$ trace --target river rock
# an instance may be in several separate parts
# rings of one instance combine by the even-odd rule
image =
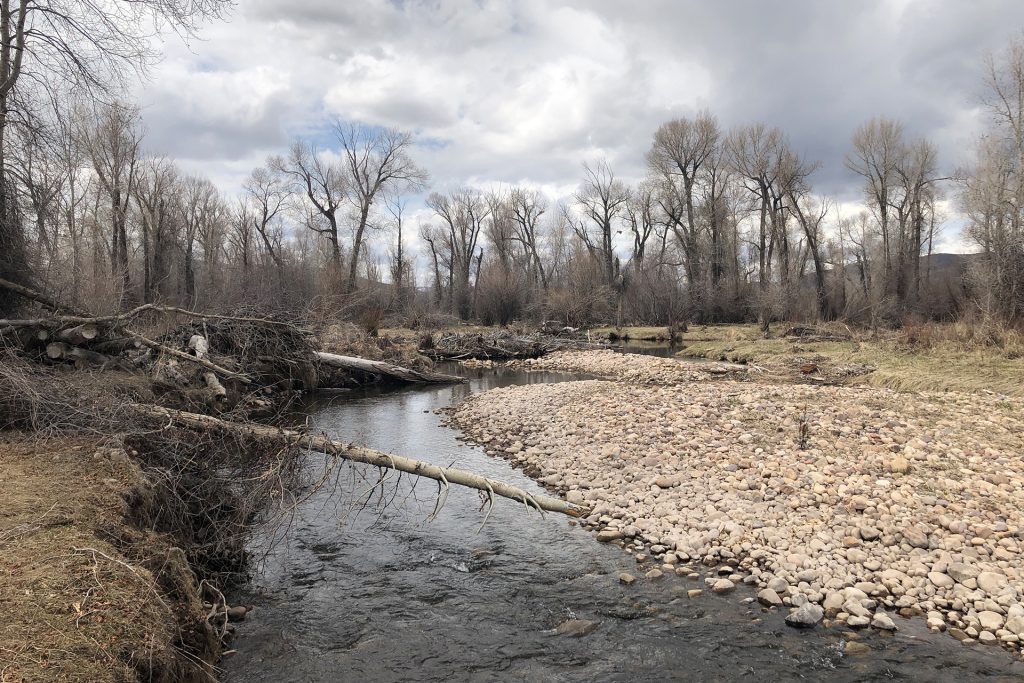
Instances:
[[[563,622],[556,627],[555,632],[559,635],[574,637],[583,637],[593,632],[598,626],[600,622],[587,620],[580,620],[574,619]]]
[[[731,580],[723,578],[715,581],[712,585],[712,591],[717,594],[722,594],[730,592],[735,589],[735,585]]]
[[[968,580],[976,578],[979,574],[979,570],[973,566],[962,563],[950,563],[946,569],[946,573],[959,583],[963,583]]]
[[[812,628],[821,621],[824,615],[823,609],[819,606],[813,603],[808,602],[786,616],[785,621],[787,625],[797,628]]]
[[[976,578],[978,586],[980,589],[991,595],[997,595],[1009,584],[1005,575],[990,571],[979,572]]]
[[[623,532],[615,529],[602,529],[597,535],[597,540],[600,542],[610,542],[624,538]]]
[[[944,573],[938,572],[929,572],[927,577],[933,585],[939,588],[947,588],[953,586],[955,582],[952,577]]]
[[[626,585],[630,585],[634,583],[637,579],[631,573],[623,572],[618,575],[619,582]]]
[[[883,612],[880,612],[875,614],[871,622],[871,626],[880,630],[891,631],[896,631],[897,627],[892,618]]]
[[[238,605],[228,608],[227,613],[228,620],[234,622],[243,621],[246,617],[249,610],[245,606]]]
[[[856,641],[847,641],[844,646],[844,653],[849,656],[863,655],[871,652],[871,648],[866,644]]]
[[[977,618],[983,629],[994,632],[1002,627],[1004,622],[1002,615],[996,612],[989,610],[978,612]]]
[[[783,601],[775,591],[769,588],[765,588],[757,594],[757,598],[760,603],[768,607],[777,607],[782,605]]]
[[[789,589],[789,585],[787,581],[778,577],[775,577],[768,582],[767,587],[779,594],[783,594],[787,593]]]

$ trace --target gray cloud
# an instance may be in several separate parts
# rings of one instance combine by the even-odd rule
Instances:
[[[280,149],[295,132],[320,129],[333,117],[402,126],[431,141],[418,154],[439,188],[469,182],[533,182],[557,194],[576,185],[583,159],[607,155],[621,176],[635,180],[644,174],[643,157],[655,128],[665,120],[707,107],[727,125],[761,121],[781,127],[808,158],[822,162],[815,178],[819,191],[849,202],[859,196],[857,181],[842,165],[850,137],[857,125],[877,114],[902,119],[911,133],[931,137],[940,147],[942,165],[952,171],[978,130],[982,56],[987,49],[997,49],[1024,24],[1024,3],[1014,0],[945,1],[929,0],[875,0],[852,2],[734,0],[714,3],[699,0],[623,3],[618,0],[424,1],[243,0],[231,22],[207,27],[205,40],[186,50],[171,46],[167,59],[141,94],[152,146],[206,168],[216,178],[237,178],[241,163]]]

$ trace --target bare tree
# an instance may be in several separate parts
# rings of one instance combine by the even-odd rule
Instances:
[[[328,239],[330,245],[332,266],[341,269],[341,250],[339,238],[339,209],[346,198],[347,189],[346,169],[339,163],[326,157],[312,144],[296,141],[292,146],[287,159],[278,157],[271,160],[271,168],[291,178],[293,191],[305,198],[313,208],[306,222],[308,228]]]
[[[274,221],[281,212],[288,197],[288,192],[282,178],[265,167],[259,167],[251,173],[244,186],[244,190],[253,208],[251,218],[254,230],[258,234],[267,253],[279,271],[283,270],[284,264],[279,245],[280,237],[272,233]]]
[[[579,216],[567,211],[565,216],[576,234],[585,245],[589,253],[601,264],[606,284],[614,282],[618,275],[618,260],[615,253],[614,241],[617,225],[623,216],[630,194],[629,188],[616,177],[604,159],[594,164],[584,163],[584,181],[573,197]]]
[[[106,194],[109,202],[111,218],[111,237],[109,250],[112,275],[118,280],[122,299],[127,294],[129,283],[128,213],[130,204],[130,196],[135,180],[141,140],[138,111],[134,108],[119,104],[101,107],[95,114],[94,123],[84,132],[83,142],[101,187]]]
[[[409,153],[413,143],[409,133],[395,129],[379,129],[360,124],[343,124],[339,122],[335,124],[334,130],[341,148],[350,188],[349,197],[356,209],[356,217],[347,287],[350,292],[356,289],[358,261],[374,201],[380,193],[408,191],[421,188],[427,181],[427,173],[414,163]]]
[[[427,203],[443,221],[447,230],[446,241],[442,244],[434,241],[433,248],[446,245],[450,253],[449,261],[451,271],[449,295],[452,309],[465,319],[470,316],[471,292],[470,287],[471,271],[479,239],[489,214],[487,203],[479,191],[467,188],[461,188],[445,194],[433,193],[429,196]]]

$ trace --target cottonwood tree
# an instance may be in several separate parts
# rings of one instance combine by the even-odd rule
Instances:
[[[517,187],[513,187],[508,198],[508,206],[516,227],[516,238],[521,244],[524,250],[528,255],[530,271],[535,280],[540,282],[542,289],[546,292],[548,288],[548,279],[544,264],[540,256],[541,226],[541,220],[547,210],[547,203],[543,195],[538,191]]]
[[[139,149],[141,142],[139,115],[136,108],[122,104],[112,104],[84,114],[89,119],[81,138],[83,146],[86,150],[99,184],[109,202],[110,220],[109,260],[111,273],[118,285],[118,297],[123,303],[129,292],[130,280],[129,265],[128,220],[131,192],[133,188],[139,160]]]
[[[266,251],[280,274],[284,267],[283,257],[281,253],[281,235],[274,229],[275,221],[281,213],[289,196],[287,187],[282,177],[264,166],[253,170],[243,186],[246,197],[251,209],[239,213],[250,220],[256,235],[258,235]]]
[[[427,200],[427,204],[444,223],[444,240],[433,239],[430,246],[434,249],[443,249],[448,252],[446,256],[450,268],[449,293],[451,309],[467,320],[470,315],[472,295],[470,284],[472,268],[479,240],[485,223],[490,215],[488,205],[481,191],[469,188],[459,188],[446,194],[432,193]]]
[[[362,251],[366,232],[375,200],[382,194],[405,192],[421,189],[427,180],[427,173],[412,161],[410,152],[414,142],[410,133],[391,128],[376,128],[356,123],[348,124],[337,122],[333,128],[340,147],[349,187],[348,197],[355,209],[356,216],[353,234],[352,254],[347,283],[348,292],[355,291],[357,283],[358,256]]]
[[[279,157],[273,158],[270,163],[273,170],[289,178],[292,192],[302,197],[308,205],[301,208],[305,212],[309,208],[306,227],[326,238],[330,244],[331,264],[340,271],[342,256],[339,234],[339,211],[346,198],[349,185],[345,168],[340,161],[328,157],[317,149],[315,145],[301,141],[294,141],[287,158]],[[359,251],[357,243],[352,253]]]
[[[710,180],[715,183],[712,192],[716,197],[719,190],[716,163],[712,176],[708,178],[709,166],[718,158],[721,133],[717,120],[706,111],[693,119],[681,118],[666,122],[656,131],[651,149],[647,153],[648,168],[657,182],[659,203],[670,228],[675,235],[682,250],[687,280],[697,308],[701,308],[702,289],[704,277],[705,253],[702,247],[702,236],[706,232],[714,235],[713,241],[719,241],[719,225],[715,220],[705,227],[699,217],[702,186]],[[717,201],[712,197],[710,207]]]
[[[630,197],[630,190],[622,181],[616,178],[606,160],[601,160],[595,163],[584,163],[584,181],[574,195],[575,212],[566,209],[565,218],[589,253],[602,267],[605,284],[613,284],[619,275],[619,261],[616,255],[614,240]]]

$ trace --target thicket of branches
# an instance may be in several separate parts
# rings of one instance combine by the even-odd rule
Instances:
[[[584,164],[581,185],[571,198],[555,201],[529,185],[429,191],[429,174],[415,161],[416,143],[410,132],[338,121],[326,146],[302,139],[252,172],[237,193],[225,194],[206,178],[185,174],[170,158],[148,154],[138,109],[111,97],[112,83],[147,64],[146,32],[125,27],[168,25],[187,35],[198,17],[219,14],[224,3],[175,0],[112,2],[123,15],[106,15],[100,4],[2,1],[0,70],[2,214],[0,276],[32,284],[99,314],[144,302],[163,302],[212,311],[243,304],[266,308],[316,308],[319,316],[349,315],[372,327],[389,315],[420,323],[438,313],[490,323],[551,319],[575,326],[595,322],[662,324],[843,318],[867,324],[899,324],[910,316],[939,319],[976,314],[1016,321],[1024,314],[1024,108],[1024,39],[986,59],[984,89],[991,123],[965,169],[940,168],[934,143],[908,135],[900,121],[872,118],[853,132],[845,163],[861,181],[865,211],[845,216],[813,186],[817,161],[803,157],[781,129],[753,123],[726,130],[710,112],[674,119],[658,127],[646,152],[647,176],[636,184],[625,183],[603,159]],[[954,260],[934,257],[934,249],[950,205],[961,210],[979,254]],[[433,218],[410,226],[409,207],[422,197]],[[71,41],[72,24],[85,32]]]

